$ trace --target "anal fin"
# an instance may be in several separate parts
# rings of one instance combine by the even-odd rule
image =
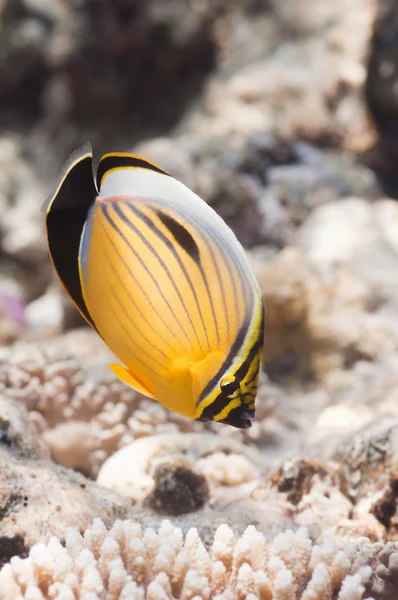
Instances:
[[[153,396],[145,386],[135,378],[131,371],[121,364],[116,363],[108,366],[114,374],[124,383],[146,396],[153,398]]]

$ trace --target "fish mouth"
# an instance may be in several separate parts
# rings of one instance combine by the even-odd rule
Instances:
[[[252,427],[252,423],[251,420],[247,419],[242,419],[240,422],[240,424],[232,425],[235,427],[242,429],[247,429]]]
[[[252,422],[255,418],[254,412],[250,412],[246,411],[243,412],[239,411],[232,411],[225,420],[219,422],[223,423],[239,429],[247,429],[252,427]]]
[[[238,408],[231,411],[228,416],[224,419],[215,421],[216,422],[226,424],[233,427],[240,429],[247,429],[252,427],[252,422],[255,418],[255,414],[254,411],[246,410],[243,411]],[[208,422],[215,419],[203,415],[195,420],[203,422]]]

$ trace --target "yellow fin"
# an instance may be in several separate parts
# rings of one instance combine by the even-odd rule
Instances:
[[[148,390],[142,383],[137,381],[133,374],[127,368],[120,364],[112,364],[108,366],[112,371],[120,380],[134,389],[148,397],[153,398],[153,396]]]
[[[170,367],[169,374],[170,389],[168,393],[157,400],[170,410],[187,417],[192,418],[195,412],[195,405],[192,393],[192,380],[190,368],[190,359],[185,356],[174,359]]]
[[[210,353],[203,359],[195,362],[190,368],[192,376],[193,393],[196,400],[197,401],[201,392],[206,386],[207,384],[218,371],[222,364],[225,357],[220,351],[215,351]]]

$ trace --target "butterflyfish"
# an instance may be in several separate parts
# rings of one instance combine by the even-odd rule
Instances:
[[[65,166],[56,192],[45,204],[47,239],[51,259],[61,282],[79,311],[120,362],[109,366],[115,375],[126,384],[169,409],[192,419],[206,421],[212,420],[241,428],[250,427],[255,415],[255,405],[264,334],[264,310],[261,291],[242,247],[229,227],[209,205],[187,187],[161,168],[140,157],[125,153],[109,153],[101,157],[94,175],[92,148],[88,143],[71,155]]]

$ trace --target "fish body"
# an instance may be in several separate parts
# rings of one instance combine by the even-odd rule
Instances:
[[[87,144],[71,155],[65,167],[58,188],[46,205],[46,226],[50,255],[61,282],[83,316],[101,337],[120,362],[109,366],[122,381],[171,410],[193,419],[218,421],[241,428],[250,427],[255,415],[255,405],[264,333],[264,310],[261,292],[243,249],[227,225],[202,199],[166,172],[142,158],[123,153],[112,153],[102,156],[94,178],[91,146]]]

